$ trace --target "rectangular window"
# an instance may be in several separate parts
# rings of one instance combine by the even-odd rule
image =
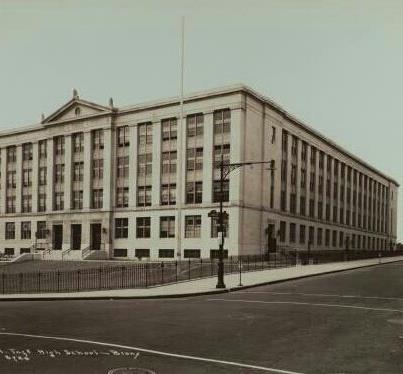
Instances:
[[[304,163],[306,161],[307,157],[307,144],[306,142],[302,142],[301,149],[301,159]]]
[[[128,207],[129,199],[129,188],[127,187],[118,187],[116,190],[116,207]]]
[[[78,210],[83,208],[83,191],[81,190],[77,190],[79,191],[73,191],[72,194],[72,201],[73,205],[72,209]]]
[[[21,221],[21,239],[31,239],[31,222],[27,221],[23,221],[22,223]]]
[[[93,189],[92,192],[92,208],[95,209],[102,209],[103,205],[103,189]]]
[[[290,223],[290,225],[289,230],[290,228],[289,239],[290,243],[295,243],[296,241],[296,224],[294,223]]]
[[[175,183],[173,184],[162,184],[161,187],[161,205],[175,205],[176,203],[176,185]]]
[[[135,256],[140,259],[143,258],[149,258],[150,256],[150,249],[136,248],[135,251]]]
[[[42,186],[46,185],[47,183],[47,168],[45,167],[40,167],[39,170],[39,185]]]
[[[64,192],[56,192],[54,198],[55,196],[54,203],[54,210],[56,211],[65,209],[64,208]]]
[[[57,183],[64,183],[64,177],[65,165],[63,164],[58,164],[54,165],[54,182]]]
[[[140,177],[151,176],[152,172],[152,153],[145,153],[143,154],[139,154],[138,157],[138,166],[137,175]]]
[[[185,238],[200,238],[201,234],[201,215],[192,215],[188,216],[185,216]]]
[[[103,129],[92,130],[92,142],[93,150],[99,150],[104,148],[104,133]]]
[[[187,125],[187,135],[188,137],[192,137],[196,136],[203,135],[203,127],[204,117],[202,113],[197,114],[189,115],[186,117]]]
[[[198,204],[202,203],[202,197],[203,185],[201,181],[197,181],[199,182],[187,182],[186,185],[186,204]]]
[[[280,242],[285,242],[286,240],[286,222],[284,221],[280,221]]]
[[[5,248],[4,254],[8,256],[14,256],[14,248]]]
[[[163,217],[160,217],[160,238],[174,238],[175,236],[175,216],[167,216]]]
[[[15,163],[16,161],[16,146],[11,146],[7,147],[7,163]]]
[[[220,200],[221,194],[221,190],[220,181],[213,181],[213,202],[219,202]],[[222,201],[224,202],[228,202],[229,200],[229,180],[224,180],[223,182],[223,186]]]
[[[146,122],[148,123],[143,123],[138,125],[138,145],[141,146],[148,144],[152,144],[153,137],[152,134],[152,123],[150,122]]]
[[[177,151],[168,151],[166,152],[162,152],[161,161],[162,175],[176,173],[177,165]]]
[[[33,211],[32,210],[32,195],[30,194],[26,194],[22,195],[22,212],[24,213]]]
[[[123,126],[117,128],[117,143],[119,147],[126,147],[130,145],[129,134],[130,131],[129,126]]]
[[[8,171],[6,177],[7,188],[16,188],[16,171]]]
[[[175,253],[174,249],[159,249],[159,258],[174,258],[175,254]]]
[[[308,241],[309,245],[313,246],[314,244],[314,227],[312,226],[309,227],[308,236],[309,234],[308,239]]]
[[[122,157],[117,157],[117,177],[122,178],[127,178],[129,175],[129,156],[124,156]]]
[[[282,132],[282,149],[283,153],[287,154],[288,150],[288,133],[287,131],[283,129]]]
[[[74,162],[73,169],[73,181],[83,181],[84,165],[84,163],[82,162]]]
[[[149,217],[137,217],[136,220],[136,237],[139,238],[150,238],[151,226],[151,218]]]
[[[228,133],[230,132],[231,124],[231,113],[230,109],[225,109],[221,110],[218,110],[214,111],[213,119],[214,123],[214,134],[219,134]]]
[[[333,230],[332,233],[332,245],[333,247],[337,247],[337,231]]]
[[[216,169],[220,169],[221,162],[222,160],[224,165],[228,165],[230,162],[230,144],[222,144],[218,145],[215,145],[214,148],[213,161],[214,159],[214,168]]]
[[[306,226],[304,225],[300,225],[299,240],[300,244],[305,244],[306,232]]]
[[[37,221],[37,225],[36,238],[39,239],[46,239],[47,233],[46,221]]]
[[[73,152],[75,153],[79,153],[83,152],[84,146],[84,134],[81,132],[77,133],[74,133],[73,136]]]
[[[46,211],[46,194],[42,193],[39,193],[38,196],[38,210],[39,212],[43,212]]]
[[[46,159],[47,155],[47,141],[45,140],[40,140],[38,144],[39,152],[39,159]]]
[[[201,256],[201,250],[199,249],[184,249],[184,258],[200,258]]]
[[[33,156],[33,150],[32,143],[26,143],[22,145],[23,161],[28,161],[32,160]]]
[[[220,224],[218,218],[219,217],[212,217],[211,222],[211,237],[214,238],[218,237],[218,233],[220,230]],[[228,237],[229,229],[229,219],[228,215],[224,215],[223,218],[223,223],[224,237]]]
[[[305,196],[301,196],[300,199],[300,215],[305,216],[306,214],[306,200]]]
[[[203,147],[199,147],[197,148],[188,148],[187,151],[187,156],[186,165],[187,171],[202,170],[203,168]]]
[[[168,119],[164,119],[161,121],[162,141],[166,141],[175,140],[177,139],[177,119],[175,118],[170,118]]]
[[[64,136],[57,136],[53,138],[54,144],[54,153],[59,156],[64,155],[65,151],[65,141]]]
[[[125,248],[115,248],[114,251],[114,257],[127,257],[127,249]]]
[[[15,222],[6,222],[5,229],[5,239],[9,240],[10,239],[15,239]]]
[[[291,213],[295,214],[296,212],[296,195],[295,193],[291,193],[290,196],[290,213]]]
[[[150,186],[138,186],[137,189],[137,206],[151,206],[151,201],[152,187]]]
[[[14,196],[8,196],[6,200],[6,212],[9,213],[15,213],[16,211],[16,197]]]
[[[211,249],[210,252],[210,259],[218,259],[219,257],[219,250],[217,249]],[[224,259],[227,259],[228,257],[228,250],[223,250],[223,255]]]
[[[95,179],[103,179],[103,159],[93,159],[92,162],[92,177]]]
[[[124,238],[128,238],[128,218],[115,218],[115,238],[118,239]]]
[[[325,231],[325,245],[326,247],[330,246],[330,231],[331,230],[327,229]]]
[[[274,144],[276,140],[276,127],[272,126],[272,132],[271,143]]]

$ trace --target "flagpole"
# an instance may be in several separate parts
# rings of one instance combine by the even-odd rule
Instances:
[[[183,15],[181,18],[181,46],[180,53],[181,51],[180,72],[180,118],[179,125],[177,133],[177,150],[178,160],[177,171],[178,175],[177,180],[177,196],[176,200],[177,208],[177,215],[178,219],[177,224],[177,256],[178,260],[182,260],[182,250],[181,246],[182,230],[182,217],[181,213],[182,203],[182,163],[183,144],[182,135],[187,132],[184,132],[184,95],[184,52],[185,30],[185,18]]]

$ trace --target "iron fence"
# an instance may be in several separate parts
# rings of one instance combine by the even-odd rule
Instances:
[[[217,259],[206,259],[192,260],[170,261],[155,263],[132,263],[127,265],[78,269],[74,270],[10,273],[3,272],[0,276],[0,292],[4,294],[23,293],[77,292],[84,291],[136,288],[146,288],[160,285],[216,276],[218,267]],[[238,273],[294,266],[299,263],[304,265],[311,263],[316,264],[339,261],[347,261],[378,257],[379,253],[375,251],[309,251],[299,252],[288,249],[275,253],[259,255],[232,256],[225,260],[224,265],[225,274]],[[403,251],[395,251],[391,252],[382,252],[382,256],[388,257],[402,255]]]

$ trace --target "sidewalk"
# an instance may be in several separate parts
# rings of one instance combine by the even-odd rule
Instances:
[[[250,287],[323,274],[376,265],[380,263],[378,259],[361,260],[313,265],[300,265],[292,267],[248,272],[242,274],[242,286],[239,286],[239,274],[231,274],[225,276],[226,289],[216,289],[215,286],[217,281],[216,277],[205,278],[196,280],[166,285],[154,287],[146,289],[128,289],[93,291],[88,291],[69,293],[16,294],[10,294],[0,295],[0,301],[45,300],[94,299],[129,299],[181,297],[227,292]],[[382,258],[381,263],[383,264],[392,262],[403,261],[403,256]]]

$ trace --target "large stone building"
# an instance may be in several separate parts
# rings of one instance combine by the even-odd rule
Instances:
[[[235,86],[188,95],[184,98],[182,123],[179,98],[174,98],[117,109],[111,100],[107,107],[80,99],[75,90],[71,100],[37,125],[0,132],[1,175],[0,184],[0,251],[17,255],[24,252],[43,249],[50,257],[65,255],[73,258],[85,256],[91,252],[112,257],[173,258],[208,257],[217,255],[218,244],[217,222],[208,217],[210,210],[216,209],[219,196],[218,167],[222,155],[231,162],[274,160],[276,171],[267,170],[267,165],[257,165],[234,170],[224,185],[225,210],[228,214],[225,246],[229,254],[259,254],[267,251],[270,234],[281,245],[293,248],[332,249],[346,248],[382,250],[392,248],[396,239],[398,183],[290,115],[276,104],[245,86]]]

